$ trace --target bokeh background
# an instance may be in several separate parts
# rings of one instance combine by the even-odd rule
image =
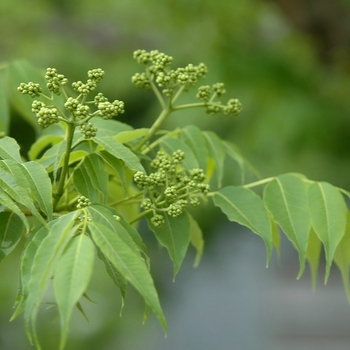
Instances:
[[[209,68],[207,83],[225,81],[229,96],[240,99],[245,109],[238,118],[220,116],[212,117],[200,111],[191,110],[166,121],[169,128],[193,123],[214,131],[235,143],[264,177],[292,171],[304,173],[313,180],[324,180],[350,190],[350,0],[344,0],[61,0],[1,0],[0,5],[0,68],[18,59],[25,59],[38,68],[55,67],[72,80],[82,80],[88,69],[100,67],[106,71],[106,77],[100,86],[107,97],[126,101],[126,112],[121,120],[136,126],[148,126],[158,113],[158,107],[152,95],[131,85],[131,76],[140,69],[132,59],[132,52],[137,49],[157,49],[173,56],[176,65],[205,62]],[[120,297],[100,264],[96,263],[96,269],[88,294],[97,304],[84,302],[90,323],[78,313],[74,314],[71,337],[67,349],[132,349],[176,350],[215,349],[306,349],[348,349],[350,345],[350,310],[343,291],[338,271],[334,270],[328,285],[324,287],[320,278],[316,293],[312,293],[308,272],[297,282],[298,258],[290,244],[283,240],[281,260],[274,255],[269,268],[265,268],[265,248],[259,238],[237,225],[229,224],[215,211],[203,221],[207,243],[202,264],[193,270],[193,251],[189,255],[176,280],[172,283],[172,267],[165,251],[159,248],[152,237],[144,231],[153,261],[152,269],[169,324],[169,334],[167,340],[153,315],[142,325],[143,303],[131,287],[123,313],[120,318]],[[21,317],[9,324],[17,285],[18,249],[0,264],[0,350],[30,349]],[[39,326],[44,349],[55,349],[59,335],[59,320],[55,321],[55,310],[42,311]],[[25,150],[35,136],[31,129],[11,108],[12,121],[8,133],[17,138]]]

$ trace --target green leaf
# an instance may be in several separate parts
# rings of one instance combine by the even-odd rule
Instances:
[[[20,154],[20,148],[16,140],[10,137],[6,136],[2,138],[0,138],[0,158],[5,159],[10,159],[15,161],[21,163],[22,161]]]
[[[26,231],[29,231],[29,225],[28,221],[26,217],[21,210],[17,205],[12,199],[12,198],[0,189],[0,204],[1,204],[6,208],[10,209],[13,212],[18,215],[18,216],[22,221],[26,229]]]
[[[139,160],[135,154],[128,148],[110,136],[97,136],[92,139],[100,146],[108,152],[117,158],[123,160],[128,167],[133,170],[145,172],[145,171]]]
[[[120,291],[122,300],[122,308],[123,310],[126,293],[127,280],[124,277],[114,266],[102,252],[99,248],[98,250],[98,256],[105,266],[108,274],[114,283]]]
[[[159,319],[164,329],[166,330],[166,321],[160,305],[158,297],[153,280],[144,261],[140,256],[138,250],[131,249],[129,245],[125,243],[122,238],[108,227],[93,221],[89,223],[89,227],[93,240],[96,245],[111,263],[138,291],[155,314]]]
[[[197,127],[193,125],[188,125],[181,130],[180,139],[186,143],[190,148],[198,161],[199,165],[201,169],[206,172],[208,164],[208,160],[209,154],[207,147],[206,139],[204,137],[201,130]]]
[[[30,162],[22,163],[21,165],[24,170],[24,174],[29,184],[32,193],[40,208],[46,215],[50,222],[52,218],[52,188],[50,179],[44,167],[36,162],[32,161]]]
[[[229,159],[232,159],[237,164],[238,168],[234,167],[233,169],[232,165],[229,170],[231,170],[234,176],[239,178],[237,180],[240,185],[257,180],[260,176],[254,167],[242,156],[237,147],[237,146],[230,142],[222,141]],[[232,178],[231,181],[232,184]]]
[[[42,217],[36,208],[31,197],[30,185],[26,179],[23,168],[20,164],[15,161],[11,160],[2,160],[0,163],[0,181],[1,189],[9,195],[15,201],[23,205],[28,208],[35,217],[42,223],[46,226],[46,221]]]
[[[11,103],[11,104],[28,123],[32,126],[34,130],[38,133],[41,127],[38,125],[36,116],[31,112],[32,106],[32,99],[27,95],[20,94],[17,88],[22,82],[26,83],[31,82],[39,83],[43,87],[47,86],[42,74],[35,68],[27,62],[23,60],[18,60],[9,64],[7,72],[7,82],[8,82],[7,86]]]
[[[4,75],[2,73],[0,76],[0,136],[8,134],[10,122],[10,117],[7,94],[6,91]]]
[[[25,228],[23,223],[20,217],[12,212],[0,212],[0,261],[14,249],[21,238],[23,233],[25,232]]]
[[[226,154],[226,152],[221,139],[214,133],[210,131],[206,131],[202,133],[206,139],[209,156],[215,164],[215,168],[213,176],[214,180],[218,189],[222,186],[222,181],[224,173],[224,165]]]
[[[88,207],[88,211],[93,221],[95,221],[103,225],[108,227],[119,235],[130,248],[136,251],[138,250],[142,251],[147,254],[146,248],[139,233],[128,224],[119,214],[116,210],[110,207],[98,204],[94,204]]]
[[[88,169],[84,166],[80,166],[74,170],[73,177],[73,182],[74,186],[79,193],[80,194],[88,198],[92,203],[100,201],[99,200],[99,192],[97,188],[93,185],[92,180],[89,174]]]
[[[279,176],[266,185],[264,192],[264,201],[266,206],[273,216],[274,220],[276,221],[299,252],[300,268],[298,278],[300,278],[304,270],[305,266],[306,253],[311,225],[308,207],[308,185],[298,176],[291,174],[285,174],[280,176]]]
[[[106,120],[100,117],[95,117],[90,120],[93,125],[98,128],[98,130],[97,134],[99,137],[110,136],[115,136],[120,133],[126,131],[131,131],[134,129],[129,125],[116,120]]]
[[[196,220],[191,216],[190,217],[190,241],[192,245],[196,250],[196,259],[195,257],[194,267],[197,267],[199,264],[203,255],[204,243],[202,231]]]
[[[276,249],[278,257],[280,257],[280,233],[279,228],[277,224],[273,219],[271,215],[270,214],[270,219],[272,231],[272,243],[274,248]]]
[[[315,290],[316,289],[318,270],[319,263],[321,251],[321,242],[312,228],[311,229],[309,237],[308,247],[306,253],[306,257],[309,263],[311,272],[312,285],[312,289]]]
[[[267,257],[269,262],[272,250],[272,229],[269,215],[261,198],[250,189],[238,186],[228,186],[223,188],[214,194],[213,199],[215,205],[221,208],[221,209],[227,216],[230,221],[238,222],[238,223],[247,227],[260,236],[264,240],[267,251]]]
[[[167,250],[173,262],[174,270],[174,278],[179,270],[186,254],[187,249],[190,242],[191,223],[189,214],[186,211],[179,216],[175,218],[168,215],[169,214],[163,214],[165,222],[160,228],[156,227],[150,222],[151,216],[147,216],[149,228],[154,232],[157,239]]]
[[[350,214],[348,211],[347,216],[347,222],[345,234],[337,247],[334,256],[334,261],[338,267],[341,272],[343,282],[348,301],[350,304],[350,296],[349,277],[350,255]]]
[[[60,347],[60,350],[64,348],[68,336],[70,319],[74,308],[87,287],[92,275],[95,250],[94,245],[90,238],[83,233],[82,233],[72,239],[69,244],[64,253],[59,260],[55,270],[54,285],[54,289],[60,315],[62,332]]]
[[[325,284],[327,282],[335,251],[345,233],[347,216],[347,207],[343,197],[337,188],[330,184],[325,182],[315,182],[310,186],[309,193],[309,202],[311,219],[313,228],[324,246],[327,264],[326,262]]]
[[[16,309],[13,315],[10,320],[11,321],[14,319],[22,312],[29,293],[28,288],[28,284],[30,280],[31,276],[31,269],[33,264],[34,258],[38,248],[41,244],[43,240],[47,235],[49,231],[49,226],[51,227],[54,222],[50,222],[48,227],[44,226],[40,228],[40,229],[33,233],[24,250],[21,257],[20,274],[20,285],[15,304]]]
[[[172,155],[173,151],[181,150],[185,153],[185,157],[183,161],[182,162],[183,167],[187,169],[189,169],[198,168],[199,166],[198,160],[192,151],[190,147],[181,140],[169,137],[168,137],[161,141],[161,147],[167,154]]]
[[[82,166],[86,168],[88,174],[91,180],[93,187],[97,189],[103,196],[105,198],[107,197],[108,189],[108,173],[104,165],[104,163],[100,156],[95,153],[85,156]]]
[[[107,164],[111,167],[113,175],[117,175],[121,186],[123,189],[125,195],[127,195],[128,188],[127,187],[126,172],[125,174],[126,168],[124,162],[114,156],[106,151],[103,151],[103,150],[98,153]]]
[[[149,129],[147,128],[139,128],[139,129],[124,131],[119,132],[118,134],[114,136],[114,139],[121,143],[128,143],[128,142],[136,140],[144,136],[148,133]]]
[[[31,276],[28,285],[28,296],[26,301],[24,318],[25,320],[26,331],[29,339],[34,341],[35,345],[40,348],[37,336],[35,325],[40,302],[46,290],[56,267],[58,261],[70,240],[74,235],[78,227],[78,226],[73,227],[76,218],[80,211],[76,211],[63,215],[52,223],[48,233],[37,248],[33,261],[31,271]]]
[[[34,142],[31,147],[28,153],[28,156],[30,160],[34,160],[38,159],[39,155],[41,154],[49,148],[53,147],[55,145],[64,140],[64,136],[47,135],[41,137]]]

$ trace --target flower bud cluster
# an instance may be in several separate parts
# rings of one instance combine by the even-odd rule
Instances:
[[[97,132],[97,127],[94,127],[92,123],[88,122],[89,123],[84,123],[81,125],[80,126],[80,131],[84,136],[85,139],[89,139],[96,136]]]
[[[152,212],[153,216],[151,220],[152,224],[156,227],[160,227],[164,222],[164,217],[161,213],[166,212],[169,216],[176,217],[180,215],[187,209],[188,205],[195,206],[200,205],[199,197],[204,196],[209,192],[209,185],[204,183],[205,175],[202,169],[197,168],[189,170],[185,169],[182,165],[185,155],[182,150],[177,150],[170,156],[163,151],[158,151],[156,157],[151,161],[150,165],[153,170],[148,176],[145,172],[137,171],[134,175],[134,179],[136,186],[144,191],[144,195],[140,205],[143,210]]]
[[[80,209],[84,208],[90,205],[91,205],[91,201],[86,197],[84,196],[80,196],[77,201],[77,208]]]
[[[87,95],[94,90],[99,82],[103,79],[105,72],[100,68],[89,70],[87,73],[88,77],[87,82],[77,81],[72,83],[72,88],[80,94],[75,97],[71,96],[66,98],[64,105],[64,110],[61,109],[59,104],[55,102],[54,95],[60,95],[64,86],[69,81],[61,74],[59,74],[55,68],[47,68],[45,78],[47,81],[47,87],[52,93],[51,97],[43,95],[41,85],[31,82],[27,83],[21,83],[17,90],[23,94],[27,94],[32,97],[41,97],[45,98],[45,102],[51,101],[50,106],[41,101],[35,100],[32,105],[32,111],[37,116],[39,125],[46,127],[54,123],[61,121],[79,126],[85,138],[90,138],[96,136],[97,128],[88,122],[92,117],[99,116],[105,119],[110,119],[125,112],[124,107],[124,102],[117,100],[111,102],[101,93],[96,94],[92,101],[87,101]],[[90,108],[91,103],[95,105],[94,110]],[[66,91],[63,95],[67,96]]]
[[[205,102],[206,113],[213,115],[217,114],[221,112],[226,115],[230,114],[237,115],[242,111],[242,106],[238,99],[230,99],[225,106],[219,101],[214,100],[218,97],[220,97],[226,93],[226,90],[224,84],[220,82],[215,84],[211,88],[209,85],[201,86],[198,89],[196,97],[201,101]]]
[[[32,104],[32,110],[35,114],[38,119],[38,124],[44,127],[48,127],[50,125],[58,122],[59,120],[58,111],[55,107],[51,107],[47,106],[42,102],[37,100],[34,100]]]
[[[185,67],[179,68],[175,70],[170,68],[173,58],[156,50],[148,52],[144,50],[138,50],[134,52],[134,57],[138,63],[146,66],[146,73],[136,73],[132,78],[132,82],[139,88],[145,88],[147,89],[151,87],[151,81],[154,81],[159,88],[161,88],[164,94],[169,97],[174,94],[176,88],[182,88],[186,91],[191,87],[197,84],[200,79],[204,78],[207,72],[207,67],[202,62],[198,65],[189,64]]]
[[[20,93],[24,94],[28,94],[31,98],[39,97],[42,92],[42,90],[39,84],[31,82],[27,83],[21,83],[17,89]]]
[[[57,95],[61,95],[60,87],[66,85],[68,81],[67,78],[65,78],[63,74],[58,74],[56,69],[54,68],[47,68],[46,75],[45,73],[45,78],[47,81],[47,88],[55,94]]]

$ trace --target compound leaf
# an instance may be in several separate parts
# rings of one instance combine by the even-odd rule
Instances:
[[[309,203],[311,219],[313,228],[324,246],[327,263],[326,264],[325,283],[327,282],[335,251],[345,233],[346,227],[347,211],[347,207],[343,197],[337,188],[330,184],[325,182],[315,182],[310,186],[309,193]]]
[[[190,241],[192,245],[196,250],[196,255],[194,265],[196,268],[199,264],[203,254],[204,244],[203,236],[202,231],[196,220],[191,216],[190,217]]]

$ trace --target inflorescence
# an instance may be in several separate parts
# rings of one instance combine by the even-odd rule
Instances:
[[[156,227],[161,227],[165,221],[163,213],[167,213],[170,217],[176,217],[182,214],[189,205],[194,206],[200,205],[200,198],[206,196],[209,191],[209,185],[204,182],[205,175],[202,169],[197,168],[189,170],[184,169],[181,165],[185,157],[184,151],[177,150],[170,156],[160,150],[150,164],[151,168],[155,170],[148,175],[144,172],[138,171],[134,174],[134,180],[137,187],[143,190],[143,198],[140,205],[142,209],[152,214],[151,222]]]
[[[88,139],[95,136],[98,129],[88,121],[93,117],[101,117],[104,119],[111,119],[123,113],[124,113],[124,102],[117,100],[111,102],[101,93],[96,94],[91,102],[87,100],[87,96],[95,90],[99,82],[103,79],[105,72],[100,68],[89,70],[87,74],[88,78],[86,82],[78,81],[72,83],[72,88],[78,95],[74,97],[68,97],[63,87],[69,82],[62,74],[58,74],[56,68],[48,68],[45,75],[47,83],[46,88],[51,92],[51,96],[46,96],[40,84],[31,82],[27,83],[21,83],[17,90],[23,94],[26,94],[33,98],[42,98],[45,102],[35,99],[32,104],[32,111],[38,119],[38,124],[44,127],[48,127],[52,124],[62,121],[78,126],[85,139]],[[64,111],[57,107],[54,100],[54,95],[60,95],[63,94],[66,98],[64,105]],[[91,104],[96,105],[93,111],[90,107]]]
[[[148,52],[144,50],[138,50],[134,52],[134,59],[140,64],[145,65],[145,72],[135,74],[132,78],[132,82],[139,88],[151,89],[152,87],[159,88],[165,96],[171,100],[180,91],[187,91],[192,87],[196,86],[200,80],[206,76],[208,70],[205,64],[201,63],[197,65],[189,64],[185,67],[181,67],[176,69],[171,69],[172,57],[158,51],[154,50]],[[236,115],[240,113],[242,109],[241,103],[236,99],[230,99],[225,105],[216,99],[227,93],[223,83],[217,83],[210,86],[208,85],[200,86],[196,96],[202,103],[208,114],[216,114],[221,112],[226,115],[231,114]],[[192,105],[197,107],[199,105]]]

